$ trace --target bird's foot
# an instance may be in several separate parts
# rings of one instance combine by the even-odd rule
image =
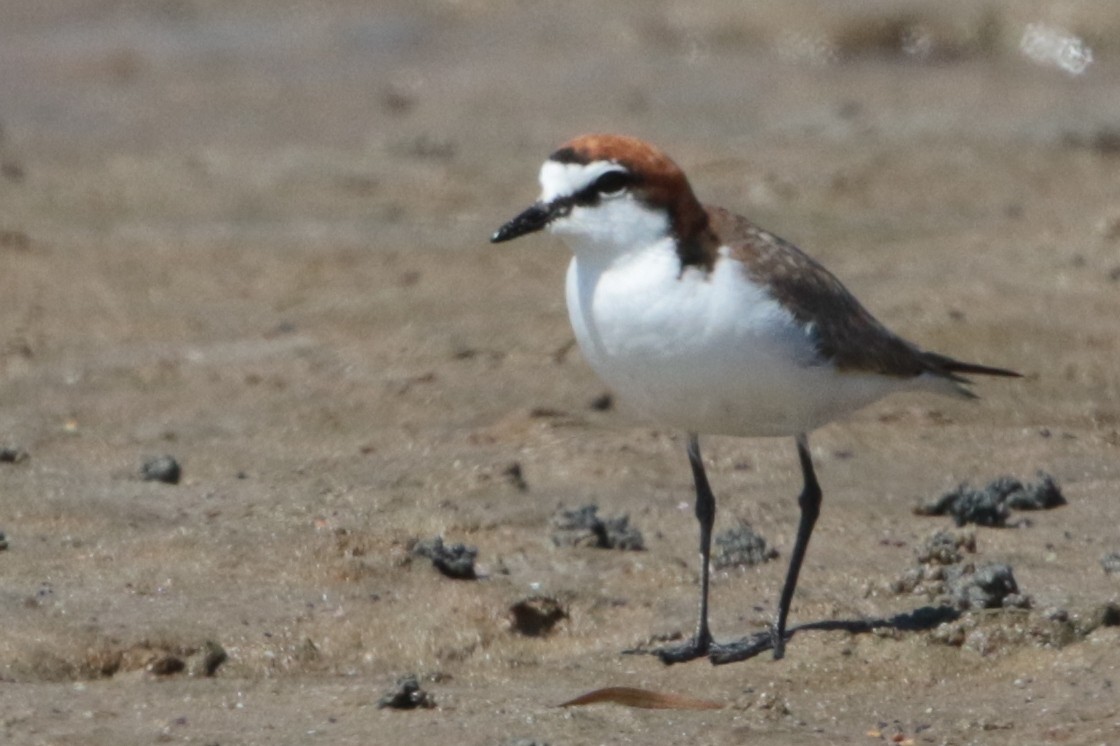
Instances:
[[[656,656],[666,665],[686,662],[707,656],[712,648],[713,644],[710,632],[704,631],[695,635],[687,641],[683,643],[650,648],[643,647],[624,651],[625,654],[647,654]]]
[[[768,650],[772,650],[775,659],[783,658],[785,639],[779,639],[775,628],[771,628],[730,643],[722,644],[713,644],[710,649],[708,655],[710,662],[714,665],[719,665],[736,662],[752,658]]]
[[[709,655],[712,644],[710,640],[700,640],[693,638],[687,642],[679,645],[666,646],[654,649],[649,652],[655,655],[666,665],[686,662]]]

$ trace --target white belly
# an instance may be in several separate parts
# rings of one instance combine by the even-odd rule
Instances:
[[[722,256],[710,274],[693,268],[680,275],[680,262],[669,239],[653,247],[607,263],[599,263],[593,255],[577,254],[568,269],[566,290],[568,309],[575,336],[587,361],[622,399],[658,422],[691,432],[732,435],[793,435],[807,431],[864,406],[891,391],[909,387],[902,382],[876,375],[840,373],[820,359],[806,330],[760,287],[750,282],[739,264]]]

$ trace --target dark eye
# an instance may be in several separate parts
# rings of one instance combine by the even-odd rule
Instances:
[[[594,184],[594,191],[602,195],[606,195],[620,192],[628,186],[631,182],[631,178],[628,173],[621,171],[609,171],[598,178]]]

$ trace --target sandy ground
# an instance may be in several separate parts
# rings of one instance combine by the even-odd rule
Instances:
[[[735,2],[140,2],[6,2],[0,43],[0,443],[27,455],[0,468],[0,734],[3,744],[372,744],[859,743],[1120,743],[1120,627],[1104,626],[1061,644],[1030,632],[1061,609],[1079,621],[1120,595],[1120,576],[1104,574],[1100,557],[1120,549],[1120,129],[1120,13],[1112,2],[794,2],[746,12]],[[962,482],[1052,472],[1070,503],[1015,529],[976,528],[976,562],[1008,562],[1034,610],[985,614],[965,645],[945,645],[934,632],[798,633],[784,660],[674,666],[619,651],[692,627],[696,572],[690,477],[679,436],[590,404],[604,391],[572,347],[561,293],[567,250],[545,236],[492,248],[487,235],[536,196],[535,168],[554,145],[589,129],[632,133],[659,142],[685,167],[703,199],[732,206],[822,258],[889,326],[932,349],[1026,372],[1022,382],[983,381],[978,404],[924,397],[894,398],[817,432],[812,441],[826,503],[793,606],[793,622],[851,620],[915,610],[929,600],[890,592],[927,535],[951,521],[912,515],[912,506]],[[796,521],[797,470],[791,441],[708,439],[705,453],[720,502],[717,530],[748,520],[783,557],[714,577],[713,626],[720,640],[759,630],[772,615]],[[554,547],[548,533],[554,511],[591,502],[608,516],[628,514],[646,538],[641,553]],[[605,686],[630,686],[715,700],[722,710],[641,710],[607,703],[563,710],[558,703]],[[1028,59],[1018,44],[1032,22],[1082,37],[1095,57],[1080,77]],[[436,536],[478,547],[481,581],[451,581],[408,553],[412,540]],[[570,615],[550,636],[529,639],[510,631],[507,608],[535,592],[560,600]],[[406,712],[377,708],[378,698],[404,673],[416,673],[437,707]],[[140,464],[164,453],[183,463],[177,486],[139,480]],[[214,677],[197,675],[197,658],[208,640],[229,653]]]

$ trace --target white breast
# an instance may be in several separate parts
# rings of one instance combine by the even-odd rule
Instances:
[[[661,423],[692,432],[734,435],[791,435],[808,431],[907,385],[881,376],[840,373],[819,358],[808,332],[760,286],[750,281],[740,264],[723,253],[711,273],[690,267],[683,274],[671,237],[642,250],[618,257],[578,250],[568,269],[566,291],[569,314],[578,344],[589,363],[620,398]]]

